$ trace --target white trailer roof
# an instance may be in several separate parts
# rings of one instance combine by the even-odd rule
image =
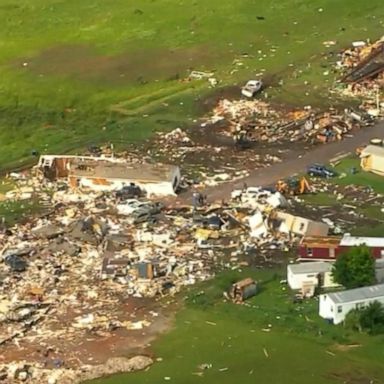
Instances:
[[[382,237],[357,237],[348,235],[344,235],[340,242],[340,246],[345,246],[350,247],[354,246],[365,245],[364,244],[369,247],[384,247],[384,238]]]
[[[332,263],[328,262],[303,262],[305,263],[291,264],[287,266],[288,270],[289,270],[294,274],[300,274],[317,273],[321,273],[330,272],[332,268]]]
[[[384,284],[377,285],[366,287],[349,290],[338,292],[331,293],[327,294],[330,299],[335,303],[339,304],[346,303],[362,301],[369,299],[373,299],[381,297],[384,297]]]

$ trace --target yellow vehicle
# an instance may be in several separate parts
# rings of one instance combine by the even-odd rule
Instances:
[[[290,178],[286,180],[279,180],[276,185],[276,190],[284,195],[299,195],[307,193],[311,192],[310,191],[310,185],[308,181],[305,177],[300,177],[302,178]]]

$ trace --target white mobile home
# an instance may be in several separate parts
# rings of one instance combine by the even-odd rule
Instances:
[[[376,145],[369,145],[362,151],[360,155],[361,161],[361,165],[362,169],[366,171],[375,173],[384,176],[384,148]]]
[[[312,285],[316,287],[329,288],[337,286],[334,282],[332,276],[332,263],[326,262],[304,262],[306,263],[293,264],[287,265],[287,280],[288,284],[291,289],[296,290],[302,289],[303,285]]]
[[[347,314],[354,309],[361,309],[373,302],[377,301],[384,304],[384,284],[337,292],[329,293],[320,295],[319,300],[319,315],[325,319],[331,320],[335,325],[343,322]]]

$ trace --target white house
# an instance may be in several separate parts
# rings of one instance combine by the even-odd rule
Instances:
[[[384,284],[337,292],[322,294],[319,298],[319,314],[322,318],[330,320],[335,324],[343,322],[347,314],[354,309],[361,309],[373,302],[377,301],[384,304]]]
[[[332,263],[319,261],[321,262],[308,262],[296,264],[291,264],[287,266],[287,281],[290,288],[294,290],[302,289],[303,286],[308,285],[312,285],[316,287],[329,288],[337,286],[334,282],[332,276]]]

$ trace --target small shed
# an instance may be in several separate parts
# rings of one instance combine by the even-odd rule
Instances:
[[[334,282],[332,278],[332,263],[319,261],[321,262],[307,262],[295,264],[291,264],[287,266],[287,281],[290,288],[294,290],[298,290],[303,289],[304,286],[309,285],[321,288],[328,288],[338,286]]]
[[[233,284],[230,291],[230,296],[235,303],[240,303],[246,300],[251,297],[255,296],[257,292],[257,284],[253,279],[249,278],[246,278]]]
[[[369,145],[360,153],[361,163],[361,168],[366,171],[378,174],[384,176],[384,147],[376,145]]]
[[[319,315],[323,318],[333,322],[334,324],[338,324],[344,321],[349,312],[354,309],[363,309],[371,303],[377,301],[384,304],[384,284],[380,284],[372,286],[336,292],[320,295],[319,302]]]

